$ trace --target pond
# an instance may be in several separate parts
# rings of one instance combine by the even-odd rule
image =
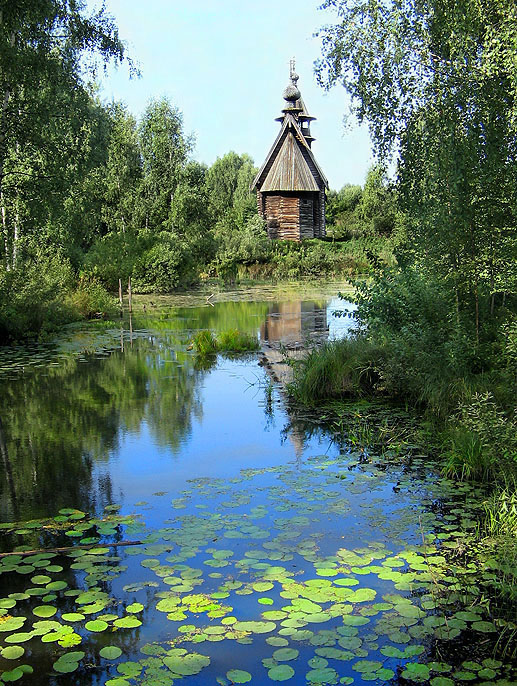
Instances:
[[[481,644],[492,641],[497,629],[462,563],[462,544],[476,527],[480,494],[474,487],[441,478],[419,446],[407,444],[404,455],[371,455],[337,436],[308,412],[293,408],[257,354],[199,359],[189,345],[193,332],[207,328],[217,331],[235,328],[258,336],[265,347],[294,347],[346,335],[354,320],[349,316],[335,317],[334,312],[354,307],[337,297],[343,284],[325,284],[316,288],[239,289],[224,293],[137,299],[131,322],[72,327],[51,344],[0,351],[0,496],[0,551],[13,554],[0,556],[0,681],[39,684],[167,685],[180,680],[187,685],[289,682],[294,685],[430,680],[434,686],[464,682],[509,684],[514,675],[511,663],[492,657]]]

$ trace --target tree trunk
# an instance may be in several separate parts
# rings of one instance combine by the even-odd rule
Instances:
[[[12,248],[11,266],[13,269],[17,266],[18,250],[18,243],[20,236],[20,219],[19,215],[18,202],[17,205],[14,218],[14,228]]]
[[[9,272],[10,266],[8,258],[9,252],[8,230],[7,223],[7,217],[5,203],[3,194],[0,194],[0,201],[2,222],[3,254],[3,261],[5,269]]]
[[[479,345],[479,329],[480,325],[479,318],[479,291],[478,276],[476,271],[475,286],[475,317],[476,339],[476,344]]]
[[[7,155],[7,112],[11,96],[11,90],[9,84],[5,83],[1,98],[0,121],[0,197],[2,194],[5,160]],[[10,41],[10,47],[14,47],[15,43],[15,34],[11,32]],[[2,30],[3,20],[3,12],[0,8],[0,30]],[[0,80],[3,80],[1,70],[0,72]]]

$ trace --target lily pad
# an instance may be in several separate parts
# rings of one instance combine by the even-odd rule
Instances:
[[[58,609],[50,605],[41,605],[43,606],[38,606],[33,609],[33,612],[36,616],[44,618],[49,618],[55,615]]]
[[[86,629],[91,632],[101,632],[105,631],[108,627],[108,623],[102,620],[91,620],[84,625]]]
[[[280,648],[273,653],[273,658],[278,662],[289,661],[297,658],[300,652],[296,649],[292,648],[285,647],[287,648]]]
[[[268,672],[268,676],[271,680],[276,681],[285,681],[293,677],[295,673],[294,669],[288,665],[279,665],[271,668]]]
[[[164,664],[174,673],[183,676],[188,676],[197,674],[205,667],[210,664],[210,658],[206,656],[196,653],[192,653],[184,655],[175,655],[164,657],[163,660]]]
[[[15,645],[11,645],[13,646],[8,646],[3,648],[0,653],[4,659],[12,660],[17,659],[23,655],[26,650],[21,646]]]
[[[237,621],[233,626],[234,629],[238,631],[244,631],[258,634],[269,633],[276,628],[276,624],[271,621],[261,622],[263,621]]]
[[[5,620],[0,622],[0,632],[12,632],[16,631],[23,626],[27,618],[18,616],[16,617],[10,617]]]
[[[430,674],[429,666],[418,663],[409,663],[405,665],[405,670],[401,674],[402,677],[409,680],[419,682],[428,681]]]
[[[227,671],[226,676],[231,683],[240,684],[247,683],[251,681],[252,675],[248,672],[243,670],[235,669]]]
[[[143,623],[139,619],[133,616],[128,616],[117,619],[113,622],[114,626],[121,628],[126,628],[130,629],[139,627]],[[88,628],[88,625],[85,626]]]
[[[116,646],[104,646],[99,652],[100,656],[106,659],[110,660],[114,660],[118,658],[122,654],[122,650]]]
[[[126,607],[126,612],[131,613],[138,613],[142,611],[143,611],[144,607],[145,606],[140,603],[136,602],[131,604]]]

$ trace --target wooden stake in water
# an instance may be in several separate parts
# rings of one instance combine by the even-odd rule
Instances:
[[[120,277],[119,279],[119,297],[120,311],[120,315],[121,319],[123,315],[123,302],[122,287],[122,283]]]
[[[132,294],[131,277],[129,277],[128,286],[128,299],[129,309],[129,313],[132,313]]]

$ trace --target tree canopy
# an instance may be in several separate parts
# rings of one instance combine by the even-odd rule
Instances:
[[[397,156],[399,197],[407,218],[407,238],[403,259],[419,264],[420,269],[443,279],[446,286],[454,290],[459,309],[469,315],[479,338],[481,310],[493,315],[496,304],[517,289],[516,257],[517,189],[515,182],[517,170],[517,47],[515,29],[517,6],[498,0],[327,0],[323,7],[335,13],[338,21],[321,29],[323,57],[317,65],[318,79],[327,88],[341,83],[351,95],[352,110],[360,121],[367,119],[375,146],[380,157]]]

